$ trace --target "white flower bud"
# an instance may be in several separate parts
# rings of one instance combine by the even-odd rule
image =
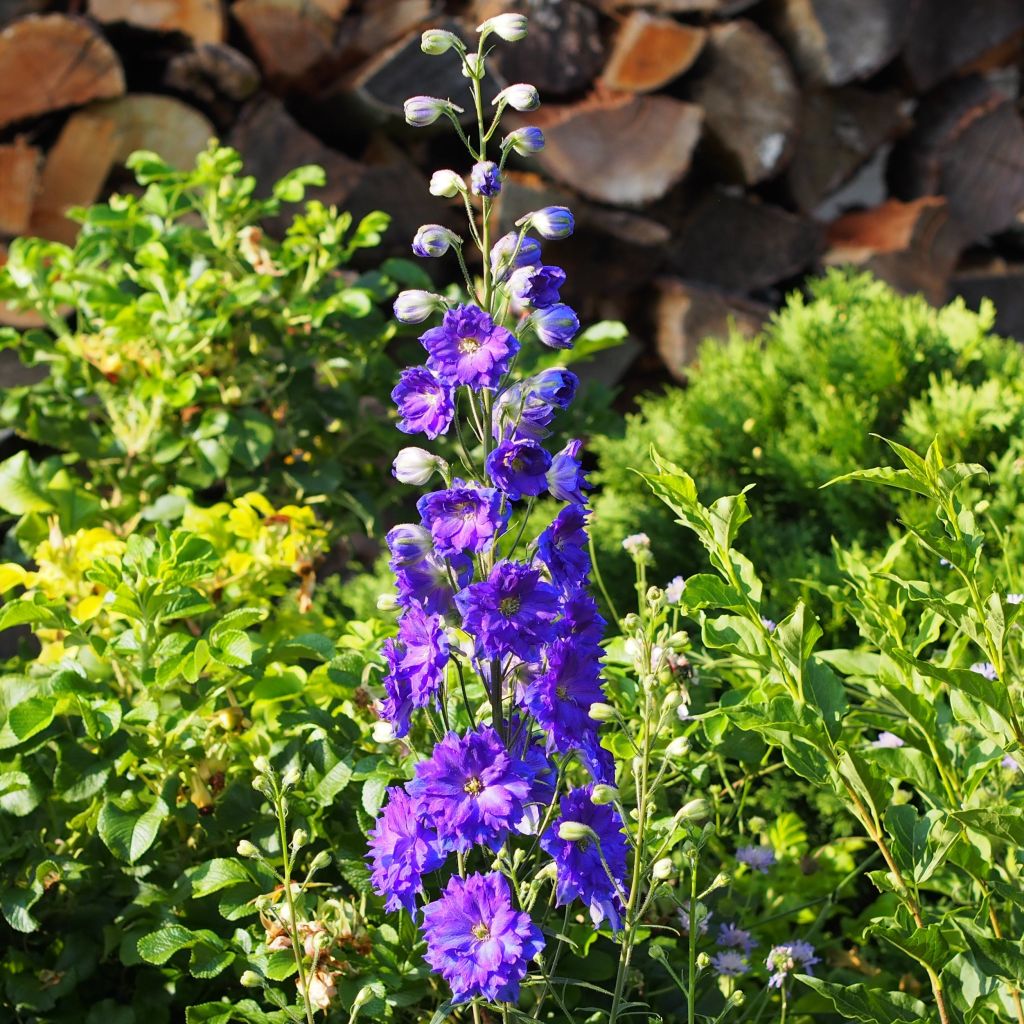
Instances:
[[[464,179],[451,169],[441,169],[433,172],[429,185],[430,194],[438,197],[453,198],[458,194],[466,191],[466,185]]]
[[[301,775],[299,768],[295,766],[291,766],[284,774],[282,778],[282,783],[284,787],[289,788],[293,787],[300,781]]]
[[[436,311],[444,307],[445,303],[443,298],[437,294],[422,290],[411,289],[400,292],[393,305],[393,311],[396,318],[401,322],[410,324],[423,322]]]
[[[478,80],[483,79],[485,72],[485,65],[482,56],[476,53],[469,53],[464,56],[464,61],[462,71],[463,76],[470,79]]]
[[[241,839],[237,845],[236,850],[239,856],[246,858],[255,858],[259,856],[259,851],[255,845],[250,841],[246,839]]]
[[[684,736],[678,736],[671,740],[666,749],[666,756],[671,759],[679,759],[685,757],[691,749],[691,745],[688,739]]]
[[[461,48],[462,44],[458,37],[452,32],[439,29],[430,29],[422,33],[421,40],[421,50],[428,55],[441,55],[454,47]]]
[[[382,744],[393,742],[396,738],[391,723],[384,720],[380,720],[373,724],[372,735],[374,742]]]
[[[558,826],[557,835],[563,840],[569,842],[576,842],[584,840],[592,841],[596,841],[597,837],[593,830],[588,826],[582,823],[573,821],[564,821]]]
[[[463,109],[446,100],[425,96],[416,96],[408,99],[404,102],[404,114],[406,122],[410,125],[416,127],[424,127],[433,123],[446,112],[462,113]]]
[[[506,42],[515,42],[521,40],[527,35],[528,27],[528,20],[524,15],[512,13],[505,13],[488,19],[478,26],[477,31],[482,34],[494,33]]]
[[[616,801],[619,796],[619,792],[617,788],[613,786],[605,784],[596,784],[591,793],[591,800],[596,805],[603,805],[610,804]]]
[[[702,798],[697,798],[686,803],[678,812],[678,816],[685,820],[697,823],[705,820],[710,816],[711,808],[708,802]]]
[[[518,83],[508,86],[499,92],[492,102],[493,105],[510,106],[517,111],[524,112],[536,110],[540,105],[539,93],[533,85]]]
[[[249,988],[255,988],[262,986],[262,980],[259,974],[251,970],[245,970],[239,978],[240,985]]]
[[[445,464],[443,459],[421,448],[413,446],[409,446],[400,450],[393,463],[393,474],[399,482],[416,486],[423,486],[429,481],[435,472]]]
[[[614,721],[616,716],[614,707],[606,703],[598,702],[591,704],[589,711],[589,717],[597,721],[607,722]]]
[[[663,857],[656,861],[652,867],[652,876],[657,880],[664,881],[671,877],[675,870],[674,863],[670,857]]]
[[[270,772],[271,768],[268,758],[263,755],[258,755],[253,762],[253,767],[256,772],[262,775]]]
[[[300,828],[295,830],[291,838],[291,850],[296,851],[302,848],[308,840],[308,834],[304,829]]]

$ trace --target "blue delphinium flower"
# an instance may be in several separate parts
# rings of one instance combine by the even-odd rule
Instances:
[[[448,489],[428,493],[419,499],[417,507],[424,524],[430,531],[438,554],[445,557],[466,552],[479,553],[488,549],[507,524],[510,512],[507,508],[503,509],[501,496],[496,489],[483,487],[455,478]]]
[[[501,874],[492,872],[485,875],[473,874],[465,879],[455,876],[450,879],[442,896],[424,907],[422,929],[427,945],[426,961],[451,985],[454,1003],[463,1003],[477,995],[492,1001],[514,1001],[518,999],[520,984],[527,972],[529,962],[542,951],[544,944],[542,933],[527,914],[514,908],[508,884]]]
[[[521,303],[539,309],[550,307],[559,302],[559,291],[566,279],[565,272],[558,266],[543,266],[536,267],[526,267],[514,271],[509,280],[509,288],[511,295]]]
[[[583,443],[578,440],[570,440],[563,449],[552,458],[552,463],[547,475],[548,487],[553,497],[568,502],[584,503],[586,499],[583,493],[584,488],[589,488],[579,457]]]
[[[496,281],[500,283],[505,281],[512,271],[522,267],[539,266],[541,258],[541,247],[537,239],[527,235],[520,240],[518,232],[513,231],[506,234],[496,241],[492,247],[489,256],[492,272]]]
[[[437,224],[429,224],[419,227],[412,244],[413,253],[422,258],[437,258],[447,253],[451,246],[461,242],[456,234],[449,229]]]
[[[417,764],[415,777],[407,786],[408,792],[419,800],[420,814],[435,829],[446,850],[464,851],[479,843],[497,851],[508,832],[521,821],[531,790],[533,775],[529,765],[524,761],[511,755],[496,731],[487,725],[461,736],[451,732],[436,744],[429,759]]]
[[[739,847],[736,853],[737,860],[742,863],[761,873],[768,873],[776,861],[775,852],[768,846],[751,846]]]
[[[540,128],[533,126],[527,126],[510,132],[501,143],[503,148],[509,147],[520,156],[531,156],[542,150],[545,144],[544,134]]]
[[[398,382],[391,395],[399,410],[401,417],[397,427],[405,433],[423,433],[432,440],[447,432],[455,412],[451,387],[443,382],[438,376],[426,367],[412,367],[402,371]]]
[[[587,511],[581,504],[571,504],[565,506],[539,537],[537,550],[538,556],[548,569],[554,584],[563,589],[583,584],[591,568],[587,535],[585,530]]]
[[[579,330],[579,321],[574,311],[568,305],[557,303],[534,311],[530,318],[530,324],[540,341],[551,348],[566,349],[571,347],[573,339]]]
[[[772,947],[765,962],[766,967],[772,972],[768,987],[781,988],[789,975],[799,967],[804,974],[813,975],[812,966],[821,961],[815,954],[814,947],[803,941],[795,941],[786,945],[779,945]]]
[[[563,206],[550,206],[534,212],[528,216],[529,223],[543,237],[549,239],[561,239],[569,236],[573,233],[575,225],[573,216],[570,210]]]
[[[500,657],[510,653],[529,661],[540,646],[552,640],[555,635],[554,621],[559,613],[559,596],[555,588],[542,579],[540,571],[522,563],[505,560],[497,563],[486,580],[472,584],[456,595],[456,604],[463,617],[463,628],[475,637],[478,655],[487,658]]]
[[[541,847],[554,858],[557,874],[556,890],[558,907],[578,899],[587,906],[594,925],[599,926],[606,918],[614,931],[620,928],[623,903],[619,894],[626,890],[627,844],[620,815],[611,805],[595,805],[591,799],[593,785],[568,792],[560,801],[560,816],[541,836]],[[566,838],[566,823],[575,823],[590,831],[577,839]]]
[[[450,385],[467,385],[474,389],[496,387],[519,349],[519,343],[509,330],[496,324],[487,313],[473,305],[463,305],[446,311],[441,325],[426,331],[419,339],[428,353],[427,365],[443,380]]]
[[[417,816],[415,803],[401,787],[393,787],[388,789],[388,801],[378,817],[375,828],[369,832],[370,859],[372,864],[371,883],[378,894],[386,897],[385,908],[391,912],[403,907],[411,914],[415,913],[415,896],[423,891],[422,876],[439,868],[444,859],[436,833],[421,822]]]
[[[497,164],[492,161],[481,161],[474,165],[471,172],[471,190],[474,195],[491,198],[499,194],[501,187],[501,176]]]
[[[486,459],[485,468],[495,486],[513,500],[526,496],[537,496],[547,488],[547,474],[552,462],[551,455],[533,440],[502,440]]]

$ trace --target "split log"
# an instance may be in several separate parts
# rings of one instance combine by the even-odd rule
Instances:
[[[786,177],[789,193],[798,208],[808,213],[818,207],[822,201],[851,178],[862,165],[881,147],[909,129],[911,124],[905,100],[897,93],[873,93],[854,85],[834,90],[811,91],[805,94],[796,146]]]
[[[405,99],[413,95],[422,94],[451,100],[466,109],[465,120],[475,117],[467,105],[470,95],[468,80],[462,74],[460,63],[455,59],[446,60],[425,54],[420,49],[421,33],[413,31],[369,60],[345,84],[345,88],[366,108],[380,117],[402,117]],[[455,21],[445,21],[436,26],[460,35],[466,42],[470,41],[462,26]],[[497,79],[490,79],[491,88],[496,92],[501,86]]]
[[[596,95],[580,103],[561,107],[543,107],[526,118],[509,119],[513,125],[532,123],[542,128],[547,143],[535,159],[537,164],[557,181],[570,186],[588,198],[616,205],[635,206],[658,199],[686,175],[701,131],[702,113],[697,106],[664,96],[613,94],[605,96]]]
[[[205,149],[208,141],[213,134],[213,127],[202,113],[173,97],[153,94],[133,93],[117,99],[93,105],[81,114],[103,118],[114,126],[116,144],[113,157],[115,163],[123,163],[136,150],[154,151],[172,167],[183,170],[193,166],[197,155]]]
[[[73,245],[79,226],[64,216],[69,207],[87,205],[96,201],[115,162],[119,141],[115,122],[101,113],[85,110],[76,113],[68,120],[55,144],[49,152],[42,172],[39,191],[29,227],[29,234]]]
[[[591,84],[603,67],[605,54],[596,11],[577,0],[477,0],[474,9],[474,23],[478,24],[492,16],[504,13],[519,13],[527,15],[530,20],[528,40],[520,45],[500,47],[496,53],[498,66],[504,78],[510,82],[530,82],[544,94],[560,96],[581,91]]]
[[[12,144],[0,146],[0,234],[12,236],[27,232],[30,223],[32,210],[39,181],[40,150],[27,144],[21,137]]]
[[[729,178],[747,185],[753,185],[772,177],[784,166],[790,155],[799,119],[800,97],[797,84],[786,55],[774,40],[749,21],[739,20],[713,26],[697,71],[699,75],[687,89],[686,96],[703,109],[707,134]]]
[[[328,205],[343,205],[363,178],[365,171],[361,164],[328,147],[298,124],[288,113],[280,99],[263,95],[248,103],[227,141],[240,152],[245,162],[246,172],[257,177],[257,193],[267,196],[277,180],[295,167],[307,164],[316,164],[324,168],[327,182],[323,187],[307,189],[307,198],[320,200]]]
[[[1012,101],[981,78],[968,78],[949,83],[926,98],[918,109],[914,130],[897,146],[890,163],[890,180],[898,197],[909,200],[929,194],[948,197],[950,213],[960,225],[969,241],[976,240],[1010,227],[1024,206],[1024,127]]]
[[[1024,341],[1024,264],[1006,264],[1000,260],[989,266],[960,271],[952,276],[946,301],[961,297],[971,309],[979,310],[983,301],[990,300],[995,306],[995,330],[1002,335]]]
[[[164,84],[171,89],[187,94],[208,105],[212,105],[221,97],[234,101],[242,101],[256,92],[260,84],[260,71],[250,59],[233,48],[224,44],[211,43],[199,45],[194,49],[177,54],[169,60],[164,76]]]
[[[696,359],[700,345],[707,339],[726,339],[735,332],[746,338],[755,336],[770,316],[771,308],[767,305],[729,296],[710,288],[674,278],[663,278],[656,281],[657,297],[654,311],[656,347],[668,371],[676,380],[685,383],[688,377],[687,369]]]
[[[717,189],[704,196],[681,222],[669,248],[669,265],[677,276],[739,294],[759,290],[811,269],[823,246],[822,230],[819,225],[778,207]]]
[[[951,217],[946,200],[940,197],[927,197],[908,203],[890,200],[872,209],[846,214],[828,226],[825,262],[830,265],[851,265],[868,270],[901,291],[922,293],[929,301],[937,304],[945,300],[949,278],[963,245],[962,235]]]
[[[197,43],[218,43],[223,41],[225,33],[225,16],[220,0],[113,0],[89,0],[88,10],[91,16],[102,23],[125,23],[148,30],[167,32],[180,32]]]
[[[436,14],[436,4],[431,0],[392,0],[388,3],[365,5],[353,28],[347,47],[363,58],[374,55],[413,31],[425,26],[428,20]]]
[[[1024,5],[1018,0],[987,0],[983,3],[963,3],[959,0],[918,0],[908,40],[902,56],[902,63],[917,93],[928,91],[945,79],[984,59],[989,54],[1006,46],[1018,47],[1024,34]]]
[[[258,63],[271,82],[290,82],[304,78],[330,57],[333,51],[335,24],[328,10],[309,0],[239,0],[231,7],[232,14],[240,24],[255,54]]]
[[[0,128],[33,116],[83,104],[91,100],[121,95],[126,87],[122,67],[116,53],[101,35],[84,20],[59,14],[25,17],[0,32]]]
[[[836,86],[867,77],[880,69],[897,55],[908,36],[913,5],[909,0],[779,0],[776,9],[778,30],[789,46],[802,76],[815,83]]]
[[[705,29],[683,24],[671,18],[655,16],[643,11],[629,13],[616,33],[609,57],[601,76],[602,87],[616,91],[635,92],[650,92],[661,88],[687,71],[697,58],[705,44],[707,33]]]
[[[652,10],[660,14],[700,14],[721,17],[729,17],[739,13],[761,1],[759,0],[587,0],[604,13],[614,16],[622,11],[640,7]]]

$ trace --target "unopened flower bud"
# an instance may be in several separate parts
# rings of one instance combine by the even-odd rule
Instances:
[[[705,952],[701,952],[696,959],[696,965],[699,970],[706,970],[711,964],[711,957]]]
[[[570,236],[574,229],[574,219],[570,210],[563,206],[550,206],[528,214],[522,221],[528,220],[531,226],[543,237],[549,239],[561,239]]]
[[[486,198],[492,198],[500,193],[502,184],[500,172],[497,165],[492,161],[483,161],[475,163],[471,172],[471,190],[474,195]]]
[[[518,83],[508,86],[499,92],[493,101],[493,105],[509,106],[518,111],[523,112],[536,110],[540,105],[539,93],[533,85]]]
[[[619,797],[619,792],[616,787],[606,784],[596,784],[591,793],[591,800],[596,805],[604,805],[614,803]]]
[[[250,841],[246,839],[241,839],[237,845],[236,850],[239,856],[246,858],[255,858],[260,855],[257,847]]]
[[[580,327],[579,319],[574,311],[568,306],[562,303],[556,303],[541,309],[535,310],[530,318],[530,323],[539,340],[547,346],[558,349],[568,349]]]
[[[378,611],[391,611],[398,607],[397,596],[393,593],[386,593],[379,595],[375,604]]]
[[[589,717],[597,721],[606,722],[614,721],[616,716],[614,707],[606,703],[596,702],[590,705],[589,712]]]
[[[430,29],[422,33],[421,40],[421,50],[428,55],[440,55],[455,47],[461,47],[461,40],[452,32],[439,29]]]
[[[590,841],[596,841],[597,837],[594,831],[588,826],[582,823],[573,821],[564,821],[558,826],[557,835],[563,840],[569,842],[576,842],[585,840]]]
[[[424,127],[433,123],[443,114],[449,111],[462,113],[463,109],[445,100],[433,97],[423,96],[415,96],[406,100],[404,104],[404,114],[406,122],[410,125],[416,127]]]
[[[494,33],[506,42],[515,42],[521,40],[527,35],[528,27],[528,19],[523,14],[505,13],[487,19],[476,30],[483,35]]]
[[[430,194],[438,197],[453,198],[461,192],[466,192],[466,186],[463,178],[455,172],[449,169],[440,169],[432,173],[429,185]]]
[[[262,980],[259,974],[251,970],[244,970],[239,979],[241,987],[254,988],[262,986]]]
[[[671,759],[677,759],[685,757],[691,749],[691,745],[686,736],[678,736],[671,740],[666,749],[666,756]]]
[[[648,588],[646,596],[647,603],[656,610],[660,609],[665,599],[663,590],[655,586]]]
[[[295,830],[291,838],[291,850],[296,851],[302,848],[308,840],[308,834],[304,829],[300,828]]]
[[[393,307],[394,316],[401,322],[410,324],[423,322],[437,310],[444,308],[445,303],[441,296],[424,290],[411,289],[400,292],[396,298]]]
[[[441,467],[445,460],[421,448],[413,446],[409,446],[400,450],[393,463],[393,475],[401,483],[417,486],[424,486]]]
[[[657,880],[663,881],[671,877],[675,870],[675,866],[671,858],[667,857],[663,857],[656,861],[652,867],[652,876]]]
[[[466,53],[464,57],[462,72],[464,77],[475,80],[482,80],[485,74],[485,66],[484,61],[481,55],[477,53]]]
[[[374,723],[372,731],[372,736],[375,743],[388,743],[393,742],[396,738],[393,731],[391,723],[384,720],[380,720]]]
[[[260,774],[267,774],[271,769],[270,763],[267,757],[263,755],[258,755],[253,762],[253,767],[256,772]]]
[[[282,785],[287,788],[293,787],[300,781],[301,775],[299,768],[295,766],[291,766],[284,774],[282,778]]]
[[[711,808],[707,800],[701,798],[697,798],[686,803],[679,811],[679,815],[682,819],[696,823],[702,822],[710,816]]]
[[[328,865],[331,860],[331,854],[327,851],[320,851],[314,858],[310,865],[309,869],[311,873],[320,870]]]
[[[743,991],[737,988],[730,996],[726,1004],[735,1007],[739,1007],[743,1005],[745,1001],[745,996]]]
[[[502,148],[510,148],[520,156],[529,156],[541,151],[544,147],[545,141],[543,133],[540,128],[532,126],[526,126],[510,133],[502,142]]]
[[[412,244],[412,249],[415,255],[425,258],[436,258],[444,255],[453,244],[457,245],[461,244],[461,238],[448,229],[440,225],[433,224],[421,226],[417,231]]]

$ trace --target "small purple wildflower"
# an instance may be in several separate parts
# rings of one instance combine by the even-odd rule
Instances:
[[[403,907],[412,915],[415,911],[415,896],[422,891],[422,876],[440,867],[444,860],[436,834],[417,819],[415,803],[401,787],[393,787],[388,790],[388,802],[378,817],[375,828],[368,833],[370,854],[372,865],[371,882],[377,894],[387,897],[385,907],[390,912]]]
[[[773,946],[764,964],[772,973],[768,987],[781,988],[785,982],[788,975],[796,970],[798,966],[807,974],[813,975],[812,966],[820,962],[820,958],[816,956],[813,946],[803,941],[796,941],[787,945]]]
[[[776,861],[775,853],[769,846],[751,846],[739,847],[736,853],[736,860],[761,873],[767,874]]]
[[[486,875],[474,874],[465,879],[455,876],[450,879],[442,896],[424,907],[422,929],[427,945],[426,961],[451,985],[454,1003],[463,1003],[477,995],[492,1002],[518,1000],[520,982],[526,975],[529,962],[542,951],[544,944],[542,933],[527,914],[514,909],[508,884],[500,874],[492,872]]]
[[[666,601],[670,604],[678,605],[682,600],[686,585],[685,579],[681,576],[675,576],[666,586],[664,592]]]
[[[770,633],[773,633],[777,628],[777,622],[765,616],[760,616],[760,620],[765,629]]]
[[[1009,771],[1016,772],[1022,771],[1017,759],[1007,753],[1002,759],[1000,763],[1002,768]]]
[[[465,852],[477,843],[497,851],[508,832],[523,818],[524,806],[530,795],[533,778],[529,765],[509,753],[497,732],[489,726],[483,726],[462,736],[450,733],[435,745],[430,758],[416,765],[415,778],[407,784],[408,793],[418,799],[421,817],[434,827],[445,849]]]
[[[715,954],[711,959],[711,965],[718,975],[724,977],[734,977],[739,976],[747,972],[749,965],[742,953],[732,950],[727,950]]]
[[[697,932],[698,936],[705,936],[708,932],[710,920],[713,916],[702,904],[698,904],[698,919]],[[684,934],[689,935],[690,931],[690,917],[687,909],[681,907],[676,910],[677,918],[680,924],[680,929]]]
[[[432,440],[447,432],[455,412],[451,388],[427,367],[413,367],[402,370],[398,383],[390,395],[397,405],[401,417],[397,428],[405,433],[423,433]]]
[[[428,353],[427,365],[444,381],[453,386],[464,384],[476,390],[496,387],[519,349],[519,343],[507,329],[496,324],[487,313],[473,305],[462,305],[445,312],[441,325],[427,330],[419,339]]]
[[[742,950],[744,955],[749,956],[756,943],[752,938],[750,932],[731,923],[723,923],[719,926],[716,944],[722,947]]]
[[[483,488],[456,478],[449,489],[427,493],[418,500],[417,507],[425,526],[430,530],[438,555],[445,556],[466,552],[479,553],[488,549],[506,526],[510,515],[510,509],[502,510],[502,501],[499,492],[492,488]]]
[[[986,661],[975,663],[970,666],[970,670],[980,675],[987,680],[991,681],[995,681],[998,677],[995,667],[992,663]]]

